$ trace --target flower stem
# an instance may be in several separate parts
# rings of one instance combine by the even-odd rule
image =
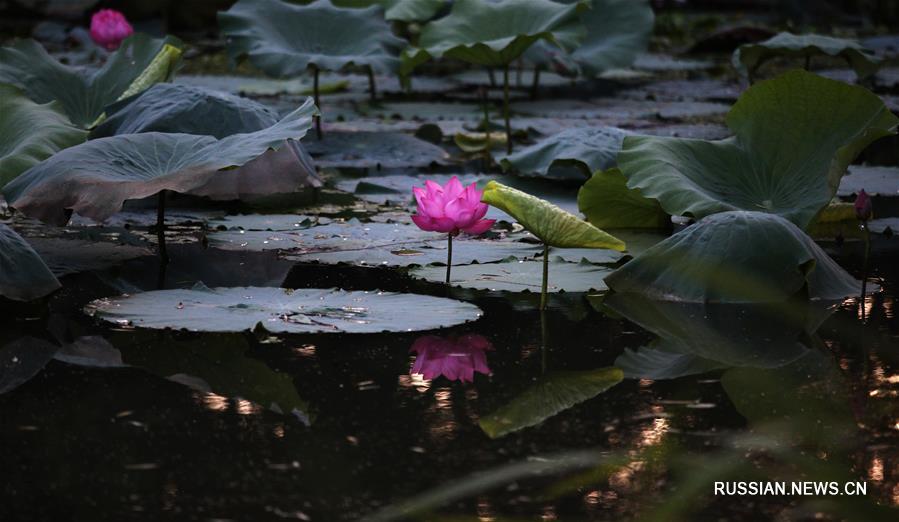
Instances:
[[[446,284],[449,285],[450,283],[451,272],[452,262],[452,242],[453,236],[451,232],[448,236],[447,262],[446,277]]]
[[[868,267],[870,251],[870,233],[867,220],[862,222],[864,241],[864,257],[861,294],[860,298],[861,316],[863,322],[865,319],[865,308],[866,288],[868,273]]]
[[[512,141],[509,110],[509,64],[505,64],[504,68],[503,85],[504,109],[505,128],[507,140],[507,154],[512,154]]]
[[[320,113],[321,111],[320,99],[319,92],[319,73],[320,71],[317,65],[312,65],[313,71],[313,88],[314,102]],[[322,139],[321,116],[319,115],[315,117],[315,122],[317,138],[320,140]]]
[[[541,294],[539,311],[540,309],[542,311],[546,309],[547,296],[548,284],[548,262],[549,246],[546,244],[544,244],[543,259],[543,272]]]

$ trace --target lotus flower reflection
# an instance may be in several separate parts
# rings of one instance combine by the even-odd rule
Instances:
[[[471,334],[455,338],[446,338],[430,335],[418,338],[413,344],[409,351],[417,354],[410,373],[423,375],[425,379],[431,380],[443,376],[452,381],[473,382],[475,372],[487,375],[491,373],[487,364],[486,351],[492,350],[492,346],[488,340],[480,335]]]
[[[94,42],[108,51],[112,51],[118,48],[123,40],[133,33],[133,29],[123,14],[113,9],[101,9],[92,16],[90,28],[90,35]]]
[[[424,188],[414,186],[413,193],[417,202],[417,213],[412,216],[413,221],[421,230],[448,233],[448,246],[446,283],[450,283],[450,273],[452,262],[452,238],[462,232],[472,235],[480,235],[489,230],[496,221],[491,219],[483,219],[488,210],[488,205],[481,202],[483,191],[477,190],[475,182],[465,188],[457,177],[453,176],[444,187],[430,179],[426,181]]]

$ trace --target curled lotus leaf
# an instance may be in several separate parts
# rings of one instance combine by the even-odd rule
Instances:
[[[782,32],[762,42],[745,44],[736,49],[732,57],[733,66],[740,70],[752,74],[765,62],[775,57],[798,58],[808,59],[814,56],[822,56],[841,57],[847,61],[859,78],[866,78],[875,74],[880,66],[880,61],[871,50],[867,49],[855,40],[813,34],[797,35],[787,32]]]
[[[45,296],[61,287],[60,283],[37,253],[32,248],[20,235],[6,225],[0,222],[0,297],[17,301],[30,301]]]

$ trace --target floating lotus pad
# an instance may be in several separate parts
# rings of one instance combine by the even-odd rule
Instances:
[[[451,285],[470,289],[501,292],[531,292],[539,294],[541,290],[543,267],[542,261],[512,259],[503,262],[454,266],[451,273]],[[557,256],[551,256],[549,266],[548,292],[583,292],[608,290],[602,279],[612,272],[611,268],[586,262],[567,262]],[[435,266],[426,266],[410,270],[411,277],[438,283],[445,282],[445,267]]]
[[[90,241],[79,239],[47,238],[27,238],[28,242],[43,260],[52,273],[58,277],[76,273],[105,269],[139,257],[154,255],[152,251],[147,248],[110,242]]]
[[[798,35],[786,32],[782,32],[767,40],[756,43],[745,44],[736,49],[732,57],[733,64],[737,69],[752,74],[766,61],[774,57],[807,58],[814,56],[824,56],[841,57],[847,61],[860,78],[866,78],[876,73],[881,61],[873,53],[854,40],[812,34]]]
[[[182,42],[174,38],[154,39],[142,34],[133,34],[112,54],[100,69],[93,70],[63,65],[50,56],[41,45],[32,40],[18,42],[9,47],[0,49],[0,81],[20,86],[32,100],[41,103],[57,100],[72,122],[80,127],[89,128],[102,119],[106,106],[141,92],[155,83],[169,80],[180,62]]]
[[[18,301],[31,301],[47,295],[61,287],[60,283],[40,257],[26,241],[17,233],[6,225],[0,222],[0,297]]]
[[[324,135],[322,140],[310,140],[302,142],[315,160],[316,164],[323,168],[392,168],[425,167],[435,164],[444,164],[450,159],[448,153],[438,146],[406,134],[391,132],[329,132]]]
[[[855,165],[849,168],[848,174],[841,178],[839,187],[836,194],[841,197],[848,197],[856,194],[863,189],[869,194],[884,197],[899,197],[899,168],[893,167],[882,167],[860,166]]]
[[[861,284],[835,262],[799,228],[780,216],[761,212],[732,211],[711,215],[652,247],[608,276],[605,281],[615,292],[640,294],[653,299],[692,302],[732,303],[779,302],[805,291],[811,300],[841,300],[860,291]]]
[[[87,139],[87,132],[71,124],[63,113],[59,102],[53,102],[42,105],[31,101],[17,88],[11,85],[0,84],[0,188],[4,185],[31,167],[62,149],[81,143]]]
[[[272,333],[367,333],[423,331],[453,326],[478,319],[482,314],[479,308],[471,304],[453,300],[420,295],[379,292],[351,292],[334,289],[288,289],[269,287],[214,288],[196,287],[190,290],[160,290],[94,301],[85,308],[88,314],[110,323],[152,329],[183,329],[200,332],[235,332],[251,330],[259,326]]]

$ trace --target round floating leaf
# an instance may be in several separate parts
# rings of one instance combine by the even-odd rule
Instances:
[[[310,127],[315,108],[310,99],[305,104],[286,116],[273,126],[253,133],[237,134],[218,140],[211,136],[154,132],[122,135],[99,139],[66,149],[30,169],[4,188],[4,195],[11,206],[27,215],[55,224],[66,224],[72,210],[85,217],[101,221],[120,211],[125,200],[145,198],[164,190],[204,194],[237,182],[233,171],[222,173],[221,169],[243,165],[259,157],[269,149],[281,147],[288,139],[300,140]],[[224,183],[220,188],[215,185],[220,180]]]
[[[367,333],[421,331],[453,326],[478,319],[481,315],[479,308],[464,302],[421,295],[377,292],[350,292],[334,289],[302,289],[294,290],[270,287],[200,288],[188,290],[162,290],[94,301],[85,308],[88,313],[107,322],[151,329],[182,329],[205,332],[236,332],[254,329],[258,325],[272,333]]]
[[[558,177],[559,169],[552,168],[558,166],[572,166],[577,168],[580,174],[577,179],[585,179],[593,172],[614,167],[624,138],[629,132],[613,127],[585,127],[570,129],[554,134],[549,137],[510,155],[499,159],[504,171],[514,170],[523,174],[538,174],[543,176]],[[571,170],[564,170],[561,174],[569,174]]]
[[[621,251],[625,250],[625,243],[577,217],[548,202],[513,188],[491,181],[486,185],[482,201],[498,208],[509,214],[547,245],[563,248],[604,248]]]
[[[616,167],[609,170],[596,172],[589,181],[582,186],[578,193],[578,206],[589,222],[598,227],[607,228],[670,228],[671,224],[670,216],[664,211],[656,200],[644,197],[639,189],[631,189],[627,187],[627,180]]]
[[[733,211],[711,215],[652,247],[608,276],[604,282],[616,292],[641,294],[652,299],[673,301],[739,303],[783,301],[804,291],[810,299],[839,300],[859,292],[862,285],[836,263],[810,238],[792,223],[776,215],[760,212]]]
[[[494,2],[478,0],[455,0],[450,15],[425,25],[419,39],[419,49],[409,54],[412,62],[420,62],[428,56],[453,58],[479,65],[494,67],[502,67],[511,63],[535,42],[542,39],[564,48],[574,48],[586,34],[583,25],[579,22],[578,13],[587,9],[587,4],[582,2],[570,5],[565,5],[547,0],[501,0]]]
[[[32,40],[18,42],[9,47],[0,49],[0,82],[12,83],[22,88],[31,99],[39,103],[45,103],[57,100],[72,122],[81,127],[89,128],[102,120],[106,106],[139,93],[157,82],[169,80],[181,61],[181,42],[175,38],[153,39],[146,35],[136,33],[124,41],[117,51],[111,54],[104,65],[97,70],[72,67],[59,63],[48,54],[40,44]]]
[[[381,168],[385,169],[415,167],[425,167],[435,164],[445,163],[449,158],[447,152],[433,144],[406,134],[389,132],[326,132],[322,140],[307,140],[304,144],[319,166],[323,168]]]
[[[0,84],[0,188],[29,168],[60,150],[85,141],[87,133],[71,124],[61,112],[57,102],[41,105],[30,100],[17,88],[10,85]]]
[[[846,60],[860,78],[866,78],[876,73],[881,61],[873,52],[864,48],[858,41],[812,34],[798,35],[786,32],[782,32],[767,40],[756,43],[744,44],[734,51],[732,62],[737,69],[752,74],[766,61],[774,57],[803,58],[808,59],[814,56],[824,56],[841,57]]]
[[[383,19],[379,5],[363,9],[347,9],[336,7],[328,0],[319,0],[307,5],[297,5],[279,0],[240,0],[227,11],[218,13],[221,32],[229,39],[228,52],[232,59],[247,55],[252,64],[270,76],[279,77],[292,77],[302,74],[311,65],[323,70],[337,71],[349,65],[367,66],[378,72],[394,72],[398,66],[397,51],[406,43],[392,34],[389,24]]]
[[[559,372],[550,374],[497,411],[481,419],[479,423],[483,431],[491,438],[498,438],[515,431],[539,424],[549,418],[578,404],[591,399],[613,387],[623,379],[624,375],[620,369],[611,367],[588,371],[577,371]]]
[[[827,79],[802,71],[792,71],[774,79],[758,83],[744,93],[728,114],[726,123],[736,136],[720,141],[713,141],[645,136],[626,136],[618,161],[619,168],[628,179],[628,187],[640,189],[646,197],[657,199],[668,214],[701,217],[718,212],[737,210],[762,211],[780,215],[804,229],[832,199],[847,167],[866,146],[878,138],[894,134],[898,121],[877,96],[862,88]]]
[[[543,262],[534,260],[513,259],[498,263],[472,264],[452,267],[451,276],[451,284],[460,287],[479,290],[509,292],[533,292],[539,294],[541,290]],[[613,271],[610,268],[585,262],[567,262],[558,257],[551,257],[549,267],[548,292],[583,292],[608,290],[602,279]],[[446,268],[439,266],[427,266],[410,270],[410,276],[438,283],[444,283]]]
[[[61,287],[60,283],[39,256],[23,238],[5,224],[0,223],[0,297],[18,301],[30,301],[44,296]]]
[[[253,100],[198,87],[170,84],[156,84],[136,97],[115,104],[107,108],[108,119],[92,131],[92,138],[146,132],[182,133],[215,136],[218,140],[234,134],[258,131],[276,124],[279,118],[276,112]]]

